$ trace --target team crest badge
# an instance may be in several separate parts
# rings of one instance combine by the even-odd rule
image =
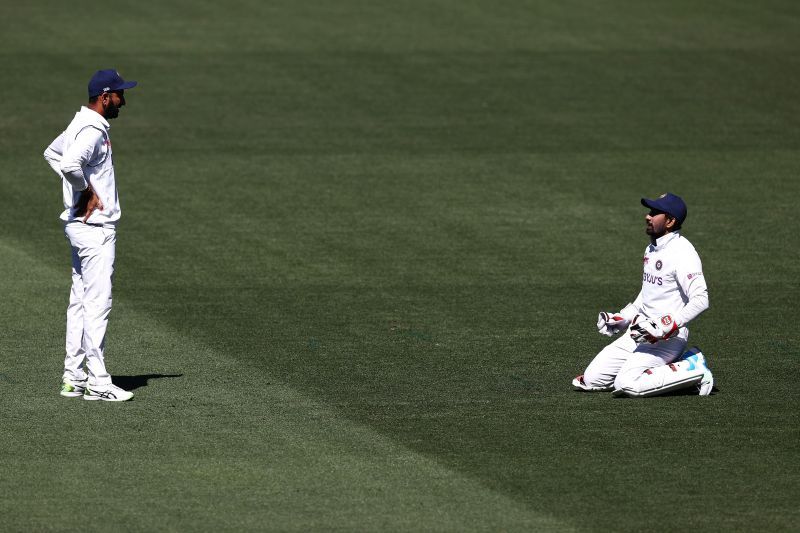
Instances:
[[[656,271],[657,270],[661,270],[663,264],[661,260],[657,260],[655,264]]]

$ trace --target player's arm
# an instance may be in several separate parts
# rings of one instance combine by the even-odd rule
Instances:
[[[641,290],[635,300],[627,305],[619,311],[619,314],[625,318],[628,322],[632,322],[636,315],[640,313],[642,308],[642,295]]]
[[[65,133],[67,132],[62,132],[57,138],[53,140],[45,150],[43,156],[53,170],[60,178],[64,177],[60,167],[63,153],[63,148]]]
[[[684,307],[676,314],[675,319],[679,326],[684,326],[697,317],[709,307],[709,301],[707,285],[703,273],[701,260],[695,251],[693,254],[686,256],[676,270],[677,281],[683,293],[687,296],[688,300]]]
[[[656,319],[647,319],[635,320],[631,330],[631,336],[638,343],[648,342],[653,343],[670,338],[677,334],[680,328],[686,325],[709,307],[708,291],[699,257],[695,252],[684,257],[675,272],[676,280],[681,290],[686,295],[688,300],[682,309],[673,315],[665,315]]]
[[[64,154],[61,161],[60,170],[75,192],[80,191],[80,195],[73,208],[75,217],[82,217],[85,223],[96,209],[102,210],[104,207],[101,201],[86,178],[83,171],[84,166],[89,164],[99,153],[104,139],[101,131],[93,127],[86,127],[78,133],[75,141]]]
[[[78,133],[74,143],[64,152],[61,158],[59,170],[70,184],[74,191],[84,191],[89,185],[84,174],[83,169],[92,159],[94,155],[98,153],[99,143],[101,143],[103,138],[101,132],[95,128],[91,127],[86,127]]]

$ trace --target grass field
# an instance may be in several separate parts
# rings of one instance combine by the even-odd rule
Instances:
[[[263,1],[59,2],[4,2],[0,41],[4,83],[0,84],[0,179],[6,207],[0,214],[0,354],[0,530],[12,531],[791,531],[800,519],[798,467],[798,285],[800,262],[795,214],[800,186],[800,7],[792,0],[643,2],[551,0]],[[135,400],[121,405],[58,397],[70,256],[60,223],[60,184],[40,155],[84,101],[86,83],[95,69],[113,67],[138,84],[111,130],[123,215],[118,235],[115,293],[107,346],[107,363],[117,383],[136,392]],[[692,327],[692,338],[707,354],[720,390],[712,397],[678,396],[638,401],[572,392],[569,382],[605,343],[593,327],[598,310],[620,308],[637,295],[646,240],[640,196],[680,193],[690,206],[685,233],[702,255],[712,306]]]

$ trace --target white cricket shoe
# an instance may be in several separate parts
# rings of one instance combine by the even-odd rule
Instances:
[[[108,384],[106,385],[87,385],[83,396],[84,400],[120,401],[125,401],[129,400],[133,397],[133,393],[122,389],[112,384]]]
[[[702,380],[698,386],[699,396],[706,396],[710,395],[713,389],[714,385],[714,380],[713,375],[706,363],[706,361],[702,353],[698,351],[697,355],[698,361],[705,369]]]
[[[691,361],[694,365],[704,370],[702,378],[698,386],[698,394],[701,396],[707,396],[711,394],[714,386],[714,380],[713,375],[707,365],[706,359],[698,347],[693,347],[682,356],[681,360]]]
[[[573,379],[572,384],[577,390],[586,391],[608,391],[613,389],[613,386],[600,387],[596,387],[590,386],[586,384],[584,379],[584,375],[580,375]]]
[[[79,381],[75,381],[67,379],[63,379],[61,385],[60,391],[60,395],[66,397],[78,397],[83,396],[87,385],[87,380]]]

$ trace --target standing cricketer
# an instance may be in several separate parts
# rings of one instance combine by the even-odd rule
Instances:
[[[82,106],[66,129],[45,149],[44,158],[62,179],[64,210],[61,215],[72,254],[72,285],[67,313],[66,354],[60,395],[67,397],[82,397],[87,400],[124,401],[132,398],[134,394],[113,385],[104,360],[105,340],[108,318],[112,304],[112,286],[115,256],[116,228],[121,212],[115,178],[108,121],[117,118],[121,108],[126,104],[124,91],[137,85],[136,81],[124,81],[115,69],[97,71],[88,83],[88,103]]]
[[[640,203],[651,210],[646,216],[646,230],[651,242],[644,252],[642,289],[636,299],[617,313],[600,312],[597,324],[600,333],[609,337],[621,333],[620,337],[600,351],[582,374],[572,381],[577,389],[587,391],[613,391],[614,396],[648,397],[683,388],[695,388],[701,396],[709,395],[713,388],[713,377],[700,350],[696,348],[686,351],[688,336],[687,324],[709,307],[708,293],[700,259],[694,247],[680,232],[687,215],[687,206],[680,197],[669,192],[654,200],[642,198]]]

